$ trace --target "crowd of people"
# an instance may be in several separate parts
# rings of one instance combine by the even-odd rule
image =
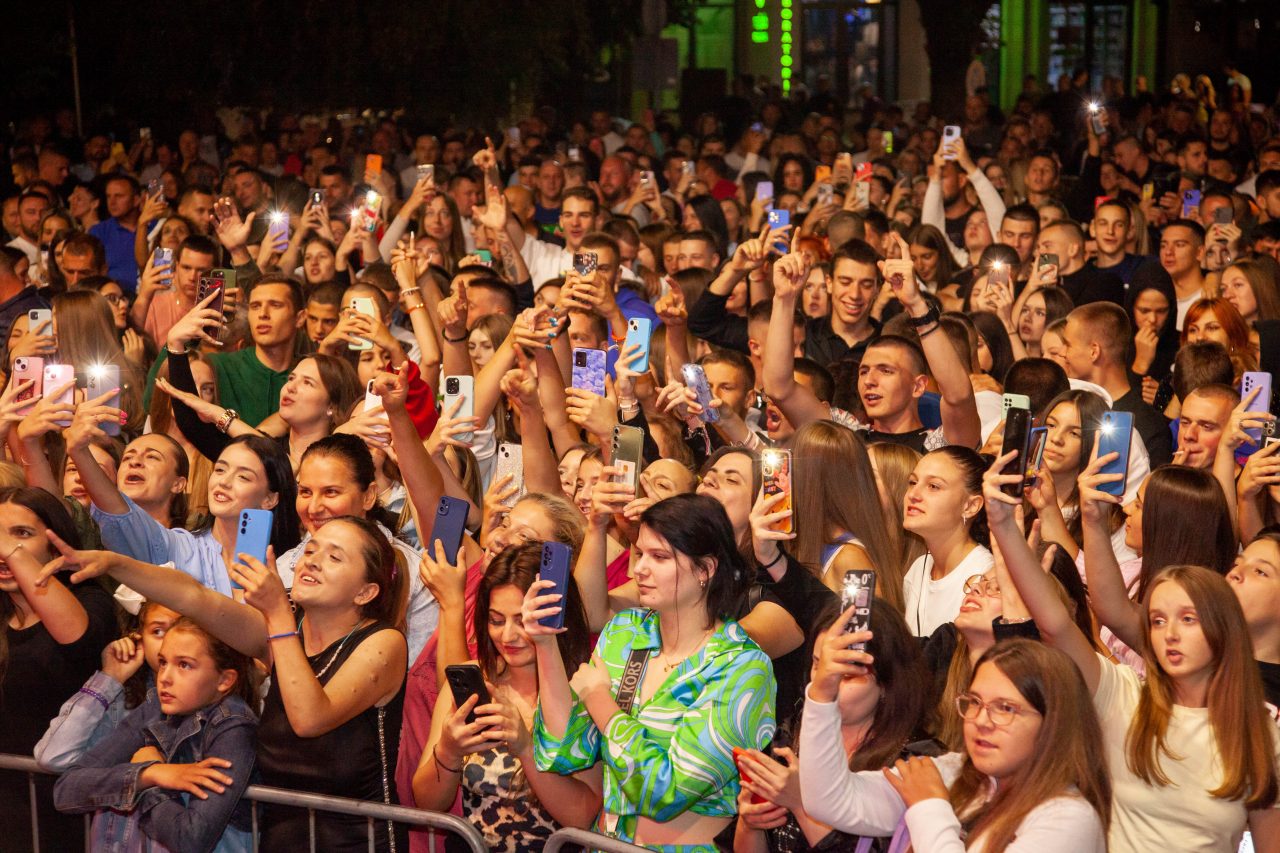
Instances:
[[[6,150],[16,185],[4,199],[0,323],[7,377],[0,395],[0,753],[30,755],[58,776],[27,777],[0,773],[1,850],[30,850],[34,813],[42,850],[248,850],[370,850],[365,818],[268,805],[254,819],[243,793],[250,784],[461,814],[494,850],[538,850],[558,827],[582,827],[665,852],[1197,851],[1280,850],[1280,438],[1273,438],[1280,353],[1280,125],[1234,66],[1223,83],[1180,75],[1161,91],[1078,75],[1001,111],[982,90],[951,106],[780,97],[770,86],[739,85],[719,110],[682,127],[665,113],[626,123],[600,110],[581,122],[542,107],[510,127],[421,132],[407,119],[226,113],[224,125],[116,126],[78,138],[67,112],[22,119]],[[427,852],[427,834],[377,820],[373,847]]]

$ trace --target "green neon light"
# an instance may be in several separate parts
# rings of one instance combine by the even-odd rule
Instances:
[[[789,94],[791,86],[792,67],[794,62],[792,54],[792,33],[793,0],[780,0],[780,25],[781,37],[780,41],[781,53],[779,62],[780,66],[780,75],[784,97]]]

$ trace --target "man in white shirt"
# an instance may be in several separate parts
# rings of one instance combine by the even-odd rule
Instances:
[[[572,269],[572,255],[579,250],[582,240],[593,228],[599,209],[599,201],[591,190],[580,186],[565,191],[561,205],[559,222],[565,243],[563,248],[556,245],[529,237],[514,217],[508,216],[507,229],[512,241],[519,250],[528,268],[535,290],[548,281],[559,277],[566,271]]]
[[[602,139],[606,155],[611,155],[619,148],[625,144],[625,140],[616,130],[612,119],[606,110],[597,110],[592,113],[591,118],[592,134]]]

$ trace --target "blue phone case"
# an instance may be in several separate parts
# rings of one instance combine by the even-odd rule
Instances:
[[[572,365],[571,381],[573,387],[589,391],[601,397],[605,396],[606,353],[602,350],[585,348],[574,348],[572,354]]]
[[[243,553],[253,557],[265,565],[267,557],[267,550],[270,545],[274,519],[271,510],[255,509],[245,509],[240,514],[234,551],[235,559],[239,563],[238,555]],[[242,588],[232,580],[232,588]]]
[[[1112,411],[1103,414],[1098,435],[1098,457],[1114,452],[1119,454],[1117,459],[1103,466],[1099,473],[1108,474],[1123,474],[1124,478],[1115,482],[1099,484],[1099,490],[1117,497],[1122,497],[1125,491],[1133,425],[1133,416],[1130,412]]]
[[[544,542],[539,575],[540,580],[548,580],[555,583],[555,588],[540,590],[542,595],[558,594],[562,596],[560,612],[554,616],[539,620],[540,624],[552,628],[564,627],[565,613],[564,605],[567,600],[567,590],[570,574],[570,562],[571,552],[568,546],[559,542]]]
[[[628,329],[622,352],[626,352],[630,348],[638,344],[641,348],[639,359],[631,364],[630,369],[636,372],[646,372],[649,368],[652,325],[650,318],[630,318],[628,322]]]
[[[434,541],[441,541],[445,559],[452,565],[456,563],[457,555],[462,543],[469,506],[466,501],[444,495],[439,502],[436,517],[427,551],[431,556],[435,556]]]
[[[1256,386],[1261,389],[1247,408],[1247,412],[1270,412],[1272,395],[1272,378],[1270,372],[1245,372],[1241,381],[1241,399],[1246,398]],[[1245,432],[1256,446],[1260,446],[1262,435],[1262,428],[1246,428]]]

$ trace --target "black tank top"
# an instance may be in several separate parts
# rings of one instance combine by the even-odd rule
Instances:
[[[381,709],[372,706],[337,728],[314,739],[296,736],[287,717],[276,678],[272,678],[258,729],[258,766],[265,785],[382,803],[387,790],[391,804],[400,802],[394,786],[404,695],[403,681],[394,699]],[[265,807],[260,827],[263,851],[308,850],[309,829],[306,810],[272,805]],[[341,853],[368,850],[366,819],[362,817],[316,813],[316,849]],[[329,681],[362,643],[380,631],[393,629],[387,622],[372,622],[308,659],[322,686]],[[376,850],[390,851],[386,822],[375,823]],[[405,830],[397,830],[396,850],[408,851]]]

